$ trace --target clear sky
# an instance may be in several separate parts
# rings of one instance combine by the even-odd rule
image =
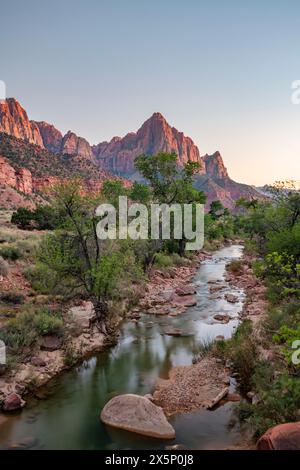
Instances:
[[[231,176],[236,180],[253,184],[262,184],[279,179],[300,179],[300,105],[291,105],[291,83],[300,78],[300,0],[50,0],[0,0],[0,78],[6,82],[8,96],[15,96],[28,112],[30,118],[49,121],[64,132],[70,129],[94,143],[134,131],[155,111],[161,112],[169,122],[194,140],[203,154],[220,150]]]

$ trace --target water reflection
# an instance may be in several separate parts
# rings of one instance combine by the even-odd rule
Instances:
[[[244,295],[242,291],[230,288],[224,278],[225,266],[228,261],[240,257],[243,249],[239,246],[232,246],[218,251],[211,260],[207,260],[201,267],[195,278],[197,286],[197,306],[189,309],[187,313],[177,317],[154,317],[143,314],[138,324],[129,321],[124,323],[120,340],[117,346],[92,358],[81,366],[52,381],[48,388],[38,393],[47,393],[47,398],[42,400],[32,399],[22,413],[7,417],[0,415],[0,447],[5,448],[17,443],[27,442],[27,446],[33,448],[62,449],[137,449],[142,448],[155,449],[164,448],[166,442],[140,437],[134,434],[107,428],[99,421],[99,413],[106,402],[116,394],[125,393],[147,394],[153,390],[157,377],[167,377],[169,370],[174,366],[191,364],[195,352],[199,343],[206,339],[222,335],[229,338],[238,322],[237,316],[241,308]],[[204,411],[176,416],[172,421],[178,435],[174,441],[191,448],[223,448],[235,441],[238,437],[236,430],[227,431],[234,404],[228,404],[214,411]],[[225,313],[234,318],[227,324],[217,324],[212,317],[217,313]],[[181,329],[185,336],[175,338],[165,335],[164,331],[170,326]],[[239,302],[231,305],[223,298],[227,292],[239,296]],[[213,281],[217,281],[223,289],[215,293],[209,292]]]

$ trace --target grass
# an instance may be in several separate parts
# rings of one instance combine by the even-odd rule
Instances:
[[[56,312],[52,312],[46,309],[45,308],[37,311],[32,308],[27,307],[27,310],[20,313],[14,318],[8,321],[4,330],[0,331],[0,338],[6,345],[9,351],[14,355],[21,354],[24,347],[31,347],[35,344],[39,337],[48,334],[62,334],[63,322],[61,316]]]

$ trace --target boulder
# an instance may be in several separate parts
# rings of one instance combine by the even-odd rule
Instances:
[[[125,394],[113,398],[106,404],[101,413],[100,418],[106,424],[113,427],[125,430],[146,436],[162,439],[171,439],[175,438],[175,431],[171,425],[168,422],[162,409],[154,404],[148,399],[144,397],[132,394]]]
[[[231,303],[237,303],[239,300],[237,296],[232,294],[226,294],[225,297],[226,300]]]
[[[300,450],[300,422],[296,422],[294,423],[289,423],[281,424],[269,429],[259,440],[257,443],[257,450]]]
[[[30,363],[31,361],[31,364],[37,367],[45,367],[46,365],[46,363],[42,358],[38,357],[32,357]]]
[[[217,321],[223,323],[224,323],[224,324],[229,322],[231,318],[229,315],[225,314],[215,314],[213,318]]]
[[[175,291],[178,296],[189,296],[197,293],[195,287],[191,286],[182,286],[177,288],[176,289]]]
[[[12,393],[6,397],[3,403],[3,411],[12,411],[20,409],[24,407],[25,406],[25,402],[26,401],[22,400],[21,396],[16,393]]]
[[[62,340],[58,336],[52,335],[47,335],[43,336],[40,343],[40,347],[42,350],[49,351],[54,351],[60,349],[62,346]]]
[[[182,331],[178,328],[170,328],[166,330],[165,331],[165,335],[171,336],[178,337],[182,336]]]
[[[197,305],[197,301],[195,297],[191,295],[185,296],[181,296],[175,295],[173,298],[173,306],[180,307],[192,307]]]

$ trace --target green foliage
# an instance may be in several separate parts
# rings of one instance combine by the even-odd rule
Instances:
[[[248,406],[248,415],[245,416],[247,421],[251,423],[256,431],[256,435],[260,435],[267,431],[270,428],[278,424],[297,421],[299,420],[300,398],[300,394],[299,379],[288,375],[289,374],[285,373],[272,382],[272,387],[268,386],[266,390],[261,390],[261,401],[256,405]]]
[[[0,249],[0,254],[4,259],[8,259],[12,261],[15,261],[21,258],[22,258],[22,254],[20,250],[17,248],[12,246],[8,246]]]
[[[251,321],[246,320],[239,325],[232,339],[225,343],[225,355],[232,361],[234,370],[239,374],[241,388],[245,393],[251,389],[251,378],[254,372],[258,359],[258,352],[254,337],[253,336],[253,329]]]
[[[29,210],[25,208],[20,208],[12,214],[11,222],[17,226],[22,229],[29,229],[36,228],[39,230],[52,230],[59,226],[61,221],[61,217],[59,213],[55,207],[48,205],[40,205],[34,210]]]
[[[12,214],[11,222],[16,225],[20,228],[22,229],[26,229],[30,228],[33,216],[33,212],[31,210],[24,208],[18,208],[17,211]]]
[[[21,313],[15,318],[9,320],[5,328],[0,331],[0,338],[6,345],[13,354],[17,354],[21,353],[23,348],[32,346],[37,340],[40,335],[55,333],[57,334],[62,332],[62,328],[63,324],[61,319],[57,313],[53,313],[48,310],[43,309],[40,311],[29,310]]]
[[[171,256],[165,253],[161,252],[160,253],[156,253],[154,263],[155,266],[159,268],[164,268],[171,267],[173,264],[173,260]]]

